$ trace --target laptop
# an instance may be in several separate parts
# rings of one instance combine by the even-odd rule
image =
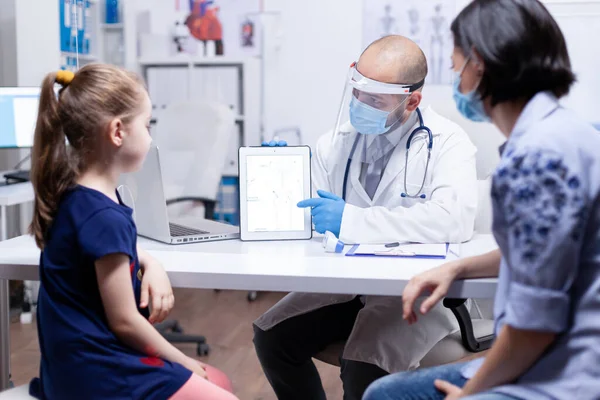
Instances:
[[[141,169],[137,172],[122,175],[117,189],[122,201],[134,211],[133,216],[139,235],[148,238],[170,244],[180,244],[240,238],[239,227],[204,219],[197,219],[191,224],[187,219],[170,221],[168,215],[160,164],[159,151],[158,147],[152,146]]]

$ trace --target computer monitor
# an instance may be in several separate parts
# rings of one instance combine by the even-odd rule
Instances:
[[[34,131],[37,119],[40,92],[40,88],[28,87],[0,87],[0,148],[29,148],[33,146]]]

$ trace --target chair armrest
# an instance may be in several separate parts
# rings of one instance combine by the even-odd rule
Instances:
[[[490,348],[494,338],[494,335],[487,335],[478,339],[475,336],[470,314],[465,304],[466,299],[456,299],[444,298],[443,303],[444,307],[449,308],[456,318],[460,329],[463,346],[469,351],[475,353],[483,351]]]
[[[177,203],[187,201],[193,201],[200,202],[204,204],[205,212],[205,219],[214,220],[214,215],[215,209],[217,202],[214,200],[209,199],[200,197],[187,196],[185,197],[181,197],[167,200],[167,206]]]

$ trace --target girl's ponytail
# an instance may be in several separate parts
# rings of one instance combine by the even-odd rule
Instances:
[[[31,179],[35,194],[34,214],[30,228],[30,232],[34,237],[37,245],[40,249],[44,248],[46,234],[56,214],[60,200],[65,191],[73,185],[75,178],[75,171],[70,161],[64,133],[59,112],[59,103],[54,88],[56,82],[61,83],[64,89],[73,78],[72,73],[61,71],[57,73],[51,73],[46,76],[42,84],[37,121],[35,129],[32,157]]]

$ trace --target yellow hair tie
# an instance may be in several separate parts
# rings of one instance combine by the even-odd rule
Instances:
[[[68,86],[72,81],[73,80],[75,75],[73,72],[65,70],[61,70],[57,72],[55,81],[60,84],[64,87]]]

